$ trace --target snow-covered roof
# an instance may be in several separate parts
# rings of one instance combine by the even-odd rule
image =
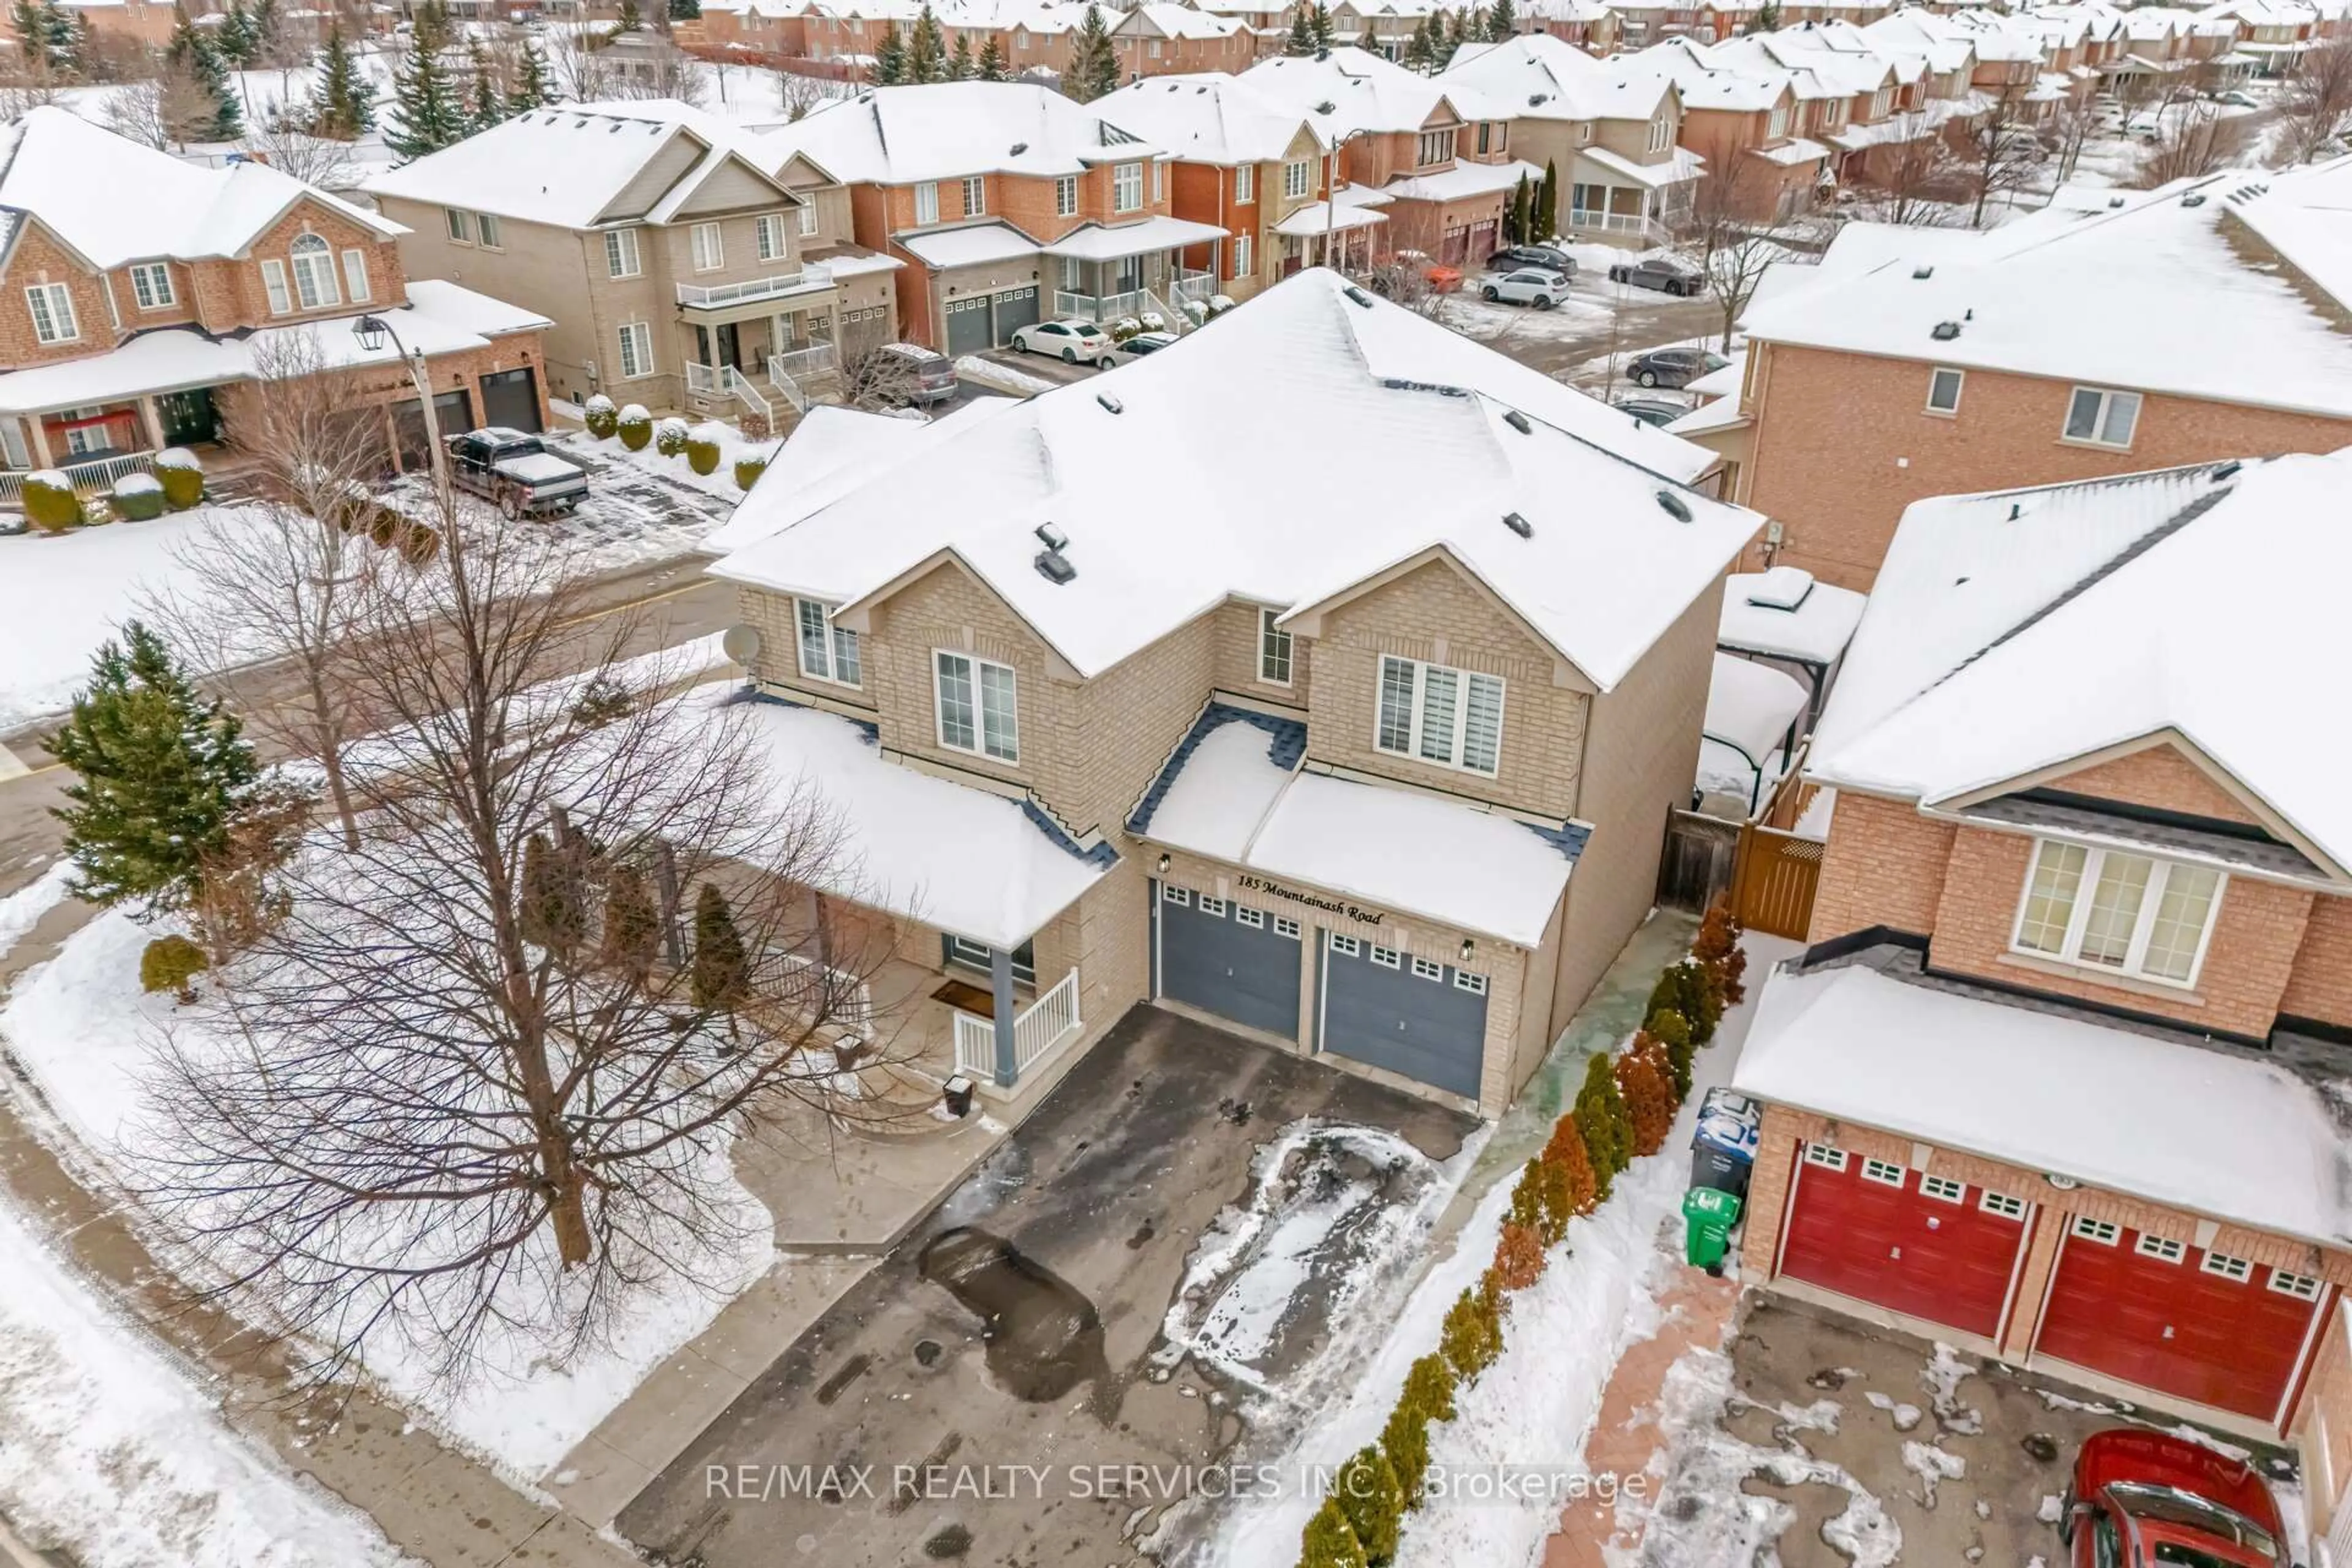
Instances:
[[[2012,226],[1968,238],[1916,227],[1885,237],[1875,266],[1844,266],[1843,233],[1816,273],[1818,286],[1780,291],[1749,308],[1744,323],[1751,339],[2007,371],[2340,416],[2352,415],[2352,336],[2266,258],[2249,254],[2223,226],[2232,207],[2228,195],[2248,179],[2237,173],[2117,197],[2121,205],[2094,213],[2048,211]]]
[[[428,155],[371,177],[362,187],[373,195],[467,207],[519,221],[577,229],[622,219],[665,221],[677,205],[717,166],[737,156],[761,176],[772,176],[786,160],[782,147],[717,116],[669,100],[571,105],[521,114]],[[695,160],[659,189],[640,189],[641,175],[683,138],[696,151]],[[779,187],[778,205],[791,203]]]
[[[1145,0],[1129,10],[1115,29],[1120,33],[1139,32],[1181,39],[1216,39],[1231,37],[1242,30],[1244,24],[1237,20],[1205,13],[1185,5],[1171,4],[1167,0]]]
[[[1792,138],[1774,146],[1751,149],[1754,154],[1777,164],[1790,166],[1823,162],[1832,155],[1830,149],[1818,142],[1803,138]]]
[[[107,270],[141,258],[199,259],[238,256],[294,205],[307,196],[377,236],[394,238],[407,230],[373,212],[359,208],[259,163],[242,162],[219,169],[200,166],[130,141],[58,106],[39,106],[0,128],[0,207],[33,216],[94,267]],[[0,241],[12,239],[22,226],[12,224]]]
[[[1748,416],[1742,414],[1737,396],[1717,396],[1668,421],[1663,427],[1676,436],[1692,438],[1741,426],[1750,422]]]
[[[2303,273],[2338,301],[2352,301],[2352,154],[2278,174],[2251,175],[2229,187],[2229,201],[2236,217]]]
[[[702,537],[697,547],[708,554],[723,555],[767,537],[832,501],[859,483],[873,466],[916,454],[968,424],[983,420],[1013,405],[1011,399],[980,396],[934,419],[912,419],[826,404],[814,404],[793,428],[758,481],[769,489],[760,507],[740,506],[721,526]]]
[[[1555,35],[1541,31],[1484,46],[1464,45],[1448,68],[1432,80],[1448,92],[1466,92],[1502,107],[1494,117],[1559,121],[1650,120],[1674,88],[1666,72],[1648,68],[1639,56],[1604,62]]]
[[[1747,356],[1745,349],[1741,348],[1728,355],[1728,363],[1686,384],[1684,389],[1686,393],[1706,397],[1715,397],[1737,394],[1744,383]]]
[[[1097,106],[1078,104],[1053,89],[1034,84],[973,80],[867,89],[855,97],[828,103],[801,120],[766,132],[768,140],[805,154],[843,182],[903,184],[991,173],[1034,176],[1072,175],[1099,164],[1157,157],[1163,150],[1098,112]]]
[[[1699,179],[1705,171],[1705,159],[1699,154],[1678,145],[1672,149],[1669,156],[1660,162],[1645,163],[1633,161],[1598,144],[1577,148],[1577,155],[1638,184],[1654,189]]]
[[[1296,724],[1262,725],[1234,710],[1211,710],[1129,826],[1139,837],[1285,880],[1347,895],[1377,908],[1442,921],[1450,927],[1531,948],[1539,946],[1583,840],[1582,832],[1548,837],[1515,818],[1414,792],[1299,771]],[[1363,853],[1366,843],[1383,846],[1377,856]]]
[[[2344,583],[2352,580],[2352,531],[2343,528],[2343,496],[2352,492],[2352,451],[2169,469],[2112,479],[1919,501],[1908,509],[1891,545],[1815,741],[1811,772],[1823,781],[1937,805],[2095,752],[2175,733],[2226,771],[2340,876],[2352,860],[2352,731],[2315,711],[2291,673],[2330,671],[2339,666]]]
[[[993,220],[953,228],[903,236],[898,243],[932,268],[945,269],[1002,261],[1039,253],[1039,243],[1007,223]]]
[[[434,356],[488,347],[496,336],[544,329],[553,323],[541,315],[445,281],[415,279],[407,284],[408,303],[400,307],[377,306],[347,314],[257,331],[246,338],[211,338],[194,327],[170,327],[145,331],[107,353],[0,374],[0,413],[28,413],[89,405],[156,393],[253,379],[257,357],[263,350],[295,338],[315,342],[323,368],[399,363],[399,354],[389,342],[372,353],[360,346],[352,325],[363,313],[386,320],[409,349]]]
[[[1685,107],[1689,110],[1752,112],[1770,109],[1790,89],[1789,73],[1784,69],[1727,68],[1717,59],[1711,47],[1690,37],[1667,38],[1644,49],[1621,58],[1626,70],[1649,70],[1670,78],[1680,90]]]
[[[1094,108],[1106,118],[1164,147],[1181,160],[1227,166],[1282,160],[1303,131],[1312,137],[1315,130],[1304,110],[1276,102],[1246,81],[1223,72],[1144,78],[1094,101]]]
[[[2343,1137],[2314,1086],[2273,1063],[1849,966],[1769,977],[1735,1070],[1734,1088],[1757,1098],[2299,1238],[2341,1247],[2352,1234],[2344,1195],[2352,1189]]]
[[[1113,259],[1224,239],[1227,231],[1215,226],[1158,214],[1134,222],[1113,225],[1088,223],[1039,247],[1046,255],[1081,259]]]
[[[1287,214],[1274,226],[1277,235],[1305,238],[1387,223],[1387,216],[1373,204],[1328,204],[1318,201],[1300,206]]]
[[[772,700],[750,704],[755,735],[779,797],[818,803],[839,843],[825,868],[834,879],[818,889],[999,947],[1017,948],[1104,876],[1107,865],[1055,840],[1014,801],[886,762],[870,731],[845,719]]]
[[[1734,574],[1727,578],[1717,643],[1722,647],[1826,667],[1835,663],[1845,651],[1865,610],[1865,595],[1816,581],[1809,572],[1791,566],[1777,566],[1761,573]]]
[[[1714,659],[1703,730],[1705,735],[1735,747],[1752,763],[1759,764],[1780,746],[1811,700],[1804,685],[1782,670],[1730,653],[1717,652]]]
[[[948,553],[985,583],[1078,673],[1092,677],[1231,597],[1301,610],[1425,556],[1449,556],[1598,688],[1612,688],[1674,620],[1706,593],[1760,521],[1754,514],[1680,488],[1712,466],[1715,457],[1318,268],[1268,289],[1216,325],[1109,374],[1042,394],[924,452],[919,461],[879,464],[837,501],[713,566],[717,574],[849,608]],[[1035,569],[1038,526],[1049,523],[1066,536],[1075,579],[1056,584]],[[1299,451],[1412,452],[1412,463],[1295,461]],[[1265,441],[1269,410],[1279,410],[1284,440]],[[764,485],[741,508],[767,510]]]
[[[1523,178],[1532,184],[1541,181],[1543,170],[1516,159],[1497,163],[1463,162],[1449,170],[1425,174],[1400,175],[1382,187],[1383,193],[1401,199],[1440,202],[1467,198],[1515,188]]]
[[[1238,78],[1266,99],[1307,116],[1318,133],[1329,141],[1358,132],[1419,132],[1444,102],[1463,120],[1508,118],[1508,111],[1490,109],[1486,96],[1469,84],[1423,77],[1363,49],[1344,46],[1308,56],[1276,56],[1256,63]],[[1454,95],[1454,87],[1473,98],[1468,103]]]

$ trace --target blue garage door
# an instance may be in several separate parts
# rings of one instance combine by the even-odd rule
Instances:
[[[1290,1039],[1297,1039],[1300,999],[1301,935],[1297,921],[1203,895],[1196,899],[1188,889],[1162,887],[1160,907],[1160,994],[1213,1015]]]
[[[1334,933],[1329,939],[1325,965],[1322,1048],[1475,1100],[1480,1092],[1486,1005],[1486,977]]]

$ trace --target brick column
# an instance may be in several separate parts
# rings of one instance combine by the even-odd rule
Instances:
[[[1770,1279],[1783,1219],[1790,1175],[1795,1163],[1800,1141],[1775,1108],[1767,1106],[1757,1158],[1751,1173],[1748,1205],[1745,1210],[1740,1267],[1745,1282],[1759,1285]]]
[[[2053,1205],[2037,1205],[2035,1230],[2017,1281],[2016,1291],[2000,1346],[2004,1358],[2021,1362],[2029,1352],[2038,1322],[2038,1317],[2063,1235],[2073,1217],[2068,1212]]]

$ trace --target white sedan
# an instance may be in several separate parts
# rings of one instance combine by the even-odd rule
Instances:
[[[1078,320],[1064,320],[1034,323],[1014,331],[1012,346],[1022,352],[1058,357],[1067,363],[1103,363],[1110,354],[1114,345],[1107,333],[1095,324]]]
[[[1559,272],[1538,268],[1520,268],[1507,273],[1489,275],[1480,285],[1481,297],[1489,301],[1506,301],[1534,306],[1538,310],[1549,310],[1570,293],[1570,279]]]

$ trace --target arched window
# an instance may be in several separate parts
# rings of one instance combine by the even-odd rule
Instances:
[[[331,249],[326,241],[316,234],[305,233],[293,241],[289,250],[300,309],[312,310],[338,305],[341,300]]]

